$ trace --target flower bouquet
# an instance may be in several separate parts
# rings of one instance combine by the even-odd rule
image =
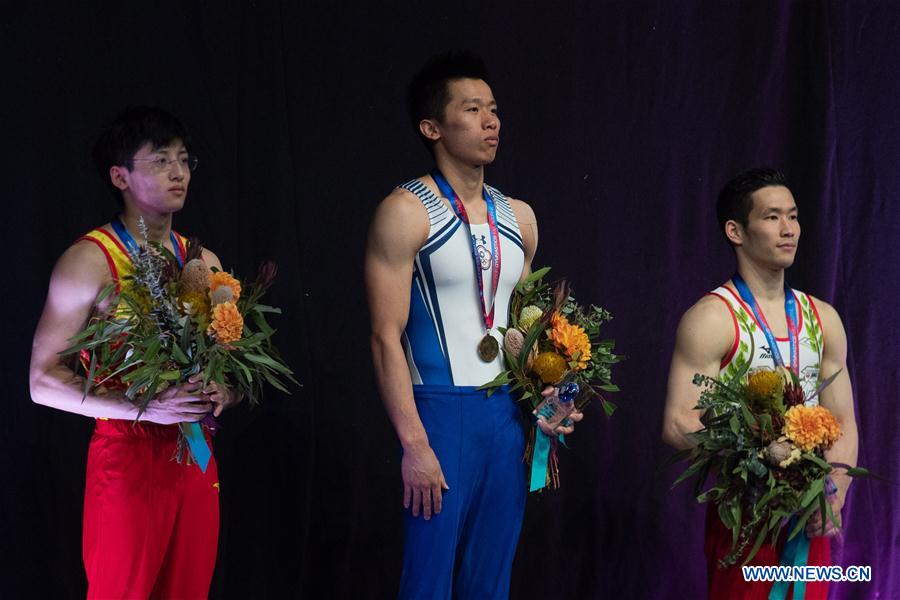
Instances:
[[[270,341],[275,330],[266,322],[266,313],[280,313],[279,309],[258,302],[275,278],[276,270],[274,263],[263,263],[255,281],[246,285],[229,273],[208,268],[202,259],[202,247],[194,238],[188,242],[183,267],[175,256],[159,243],[148,241],[146,228],[141,218],[140,226],[144,244],[128,248],[134,271],[114,300],[117,284],[111,282],[100,294],[95,303],[97,309],[85,328],[70,340],[73,345],[59,354],[78,355],[86,376],[84,393],[100,388],[121,390],[138,408],[138,421],[152,398],[168,387],[201,373],[203,387],[212,382],[227,387],[234,387],[253,404],[258,403],[264,382],[289,394],[282,378],[298,384]],[[204,471],[211,453],[198,423],[182,423],[175,459],[181,461],[186,445],[195,461]],[[111,298],[113,309],[100,310]]]
[[[565,424],[570,413],[585,406],[594,398],[599,399],[607,416],[612,415],[616,407],[603,396],[600,392],[616,392],[619,388],[611,382],[611,366],[624,358],[613,353],[614,341],[599,339],[601,325],[613,318],[605,309],[592,305],[587,308],[578,303],[571,294],[568,284],[564,280],[552,285],[543,280],[551,268],[546,267],[536,271],[516,286],[511,300],[509,329],[498,328],[504,336],[503,353],[506,369],[493,380],[479,388],[491,392],[498,387],[508,385],[527,412],[545,418],[549,425]],[[531,428],[524,461],[531,465],[531,492],[549,486],[559,488],[558,461],[556,451],[560,439],[551,438],[536,427]]]
[[[823,534],[827,517],[837,526],[828,497],[837,491],[829,476],[835,466],[824,460],[824,453],[841,435],[839,423],[829,410],[812,402],[836,377],[837,373],[826,379],[807,399],[795,372],[780,367],[775,369],[759,368],[733,379],[695,375],[694,383],[703,389],[696,408],[706,411],[701,420],[705,428],[693,434],[697,446],[674,454],[671,463],[687,459],[690,464],[673,485],[697,475],[695,492],[698,502],[715,502],[720,520],[733,534],[731,551],[717,562],[721,568],[751,562],[768,535],[774,545],[782,529],[790,525],[787,544],[807,544],[806,535],[799,535],[817,508],[823,516]],[[850,476],[868,475],[865,469],[847,467]],[[713,486],[704,490],[709,475],[716,477]]]

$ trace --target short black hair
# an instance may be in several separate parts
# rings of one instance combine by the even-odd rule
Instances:
[[[148,142],[155,148],[165,147],[179,139],[189,150],[191,142],[188,131],[177,117],[165,110],[157,107],[131,106],[119,113],[111,123],[102,130],[93,147],[92,156],[95,167],[102,180],[106,183],[117,200],[122,201],[121,191],[110,182],[109,171],[112,166],[125,166],[130,172],[134,167],[133,158],[135,153]]]
[[[448,85],[451,81],[463,79],[480,79],[489,84],[489,78],[484,61],[479,56],[467,51],[450,51],[431,57],[414,76],[408,87],[407,94],[408,112],[414,131],[420,136],[419,124],[424,119],[434,119],[440,122],[444,119],[446,107],[450,100]],[[422,137],[428,149],[432,151],[432,142]]]
[[[718,196],[716,207],[717,217],[720,229],[724,233],[725,225],[729,220],[733,220],[746,227],[748,223],[749,215],[753,207],[752,194],[762,188],[772,186],[781,186],[788,187],[786,177],[781,171],[770,168],[754,168],[743,172],[737,175],[725,184]]]

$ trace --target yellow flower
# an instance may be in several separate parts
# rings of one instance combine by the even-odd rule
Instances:
[[[183,293],[179,298],[179,306],[184,314],[191,316],[208,314],[210,307],[210,303],[208,294],[197,291]]]
[[[212,314],[213,318],[207,330],[207,334],[215,338],[217,342],[224,345],[240,340],[243,332],[243,318],[234,303],[228,302],[214,306]]]
[[[576,369],[580,370],[585,369],[591,358],[591,349],[589,337],[582,327],[569,323],[566,317],[558,313],[554,313],[551,319],[551,329],[549,335],[550,339],[559,350],[563,351],[570,360],[577,362]]]
[[[777,372],[767,369],[759,369],[749,373],[747,389],[752,400],[756,402],[763,402],[770,398],[775,394],[783,391],[783,379]]]
[[[752,404],[759,408],[777,411],[778,415],[784,412],[784,378],[779,372],[766,368],[761,368],[753,371],[748,375],[747,388],[749,398]]]
[[[783,432],[787,437],[803,451],[808,452],[820,447],[827,450],[841,435],[840,425],[837,420],[829,410],[821,406],[812,406],[798,405],[790,408],[786,411]]]
[[[219,286],[226,286],[231,288],[233,295],[232,302],[236,302],[240,298],[241,290],[241,286],[239,281],[228,273],[223,271],[220,271],[213,274],[210,278],[210,293],[214,293]]]
[[[541,352],[534,361],[532,369],[541,379],[544,383],[551,384],[557,383],[561,380],[567,369],[567,364],[565,358],[554,352]]]
[[[533,305],[529,305],[522,308],[519,318],[518,325],[523,332],[528,332],[532,325],[540,319],[544,315],[539,307]]]

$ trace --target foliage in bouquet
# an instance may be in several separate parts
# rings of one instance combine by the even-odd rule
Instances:
[[[284,379],[297,384],[291,371],[280,357],[271,340],[274,330],[265,319],[267,313],[281,313],[279,309],[259,303],[277,272],[274,263],[263,263],[254,282],[242,282],[231,274],[208,268],[201,258],[202,248],[194,238],[188,244],[184,268],[180,267],[175,257],[163,245],[147,240],[146,230],[141,222],[144,244],[130,254],[134,267],[129,286],[124,286],[115,299],[116,286],[113,282],[103,290],[96,301],[97,311],[84,330],[70,340],[73,345],[61,355],[79,354],[86,373],[85,395],[93,388],[101,386],[123,390],[126,397],[139,407],[138,419],[152,398],[167,387],[201,372],[204,386],[210,382],[236,388],[253,404],[258,403],[264,382],[288,394]],[[98,309],[111,298],[113,309],[104,313]]]
[[[841,435],[839,423],[832,413],[823,406],[804,404],[814,399],[838,374],[824,380],[810,398],[806,398],[795,374],[785,368],[772,369],[760,368],[733,379],[695,375],[693,383],[703,388],[696,408],[705,411],[702,421],[704,429],[692,434],[698,445],[673,455],[672,462],[687,460],[690,464],[673,485],[696,475],[695,493],[699,503],[714,502],[721,522],[732,531],[732,550],[718,561],[721,568],[733,565],[743,558],[743,565],[750,562],[769,535],[773,544],[793,516],[796,520],[788,535],[790,540],[801,532],[817,508],[823,516],[823,533],[827,518],[837,525],[828,498],[830,481],[827,477],[835,467],[824,459],[824,453]],[[868,474],[863,468],[847,468],[848,474],[855,476]],[[714,478],[712,486],[707,489],[707,479]]]
[[[508,384],[519,400],[527,403],[528,413],[542,402],[541,392],[546,386],[558,384],[564,379],[578,384],[580,390],[575,406],[582,409],[593,397],[599,399],[607,415],[611,415],[616,407],[603,396],[600,392],[617,392],[618,388],[612,381],[611,366],[623,358],[613,353],[614,339],[600,339],[601,325],[613,318],[606,310],[593,305],[585,307],[576,301],[565,281],[550,284],[543,281],[551,268],[545,267],[536,271],[516,286],[511,300],[509,329],[498,328],[504,336],[503,353],[506,370],[481,388],[490,390]]]
[[[614,341],[600,338],[601,325],[612,318],[608,311],[593,305],[586,307],[575,301],[565,280],[550,285],[543,280],[550,270],[546,267],[536,271],[515,287],[510,306],[510,328],[498,330],[504,335],[503,358],[506,369],[493,380],[478,389],[487,389],[489,394],[498,387],[508,385],[529,418],[536,412],[544,416],[559,414],[564,419],[570,408],[558,413],[549,399],[541,395],[548,386],[558,386],[560,401],[565,396],[570,407],[582,408],[593,398],[598,397],[608,417],[617,408],[600,393],[619,390],[612,382],[611,366],[624,358],[613,353]],[[557,450],[559,440],[531,427],[523,460],[531,467],[529,490],[536,491],[548,486],[558,488],[560,484]]]

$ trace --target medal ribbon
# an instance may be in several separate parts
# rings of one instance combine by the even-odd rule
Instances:
[[[468,236],[472,246],[472,253],[475,269],[475,276],[485,329],[490,330],[493,326],[495,310],[495,299],[498,292],[501,264],[501,255],[499,233],[496,214],[496,206],[486,187],[483,185],[483,196],[487,206],[487,220],[490,231],[492,260],[492,295],[490,301],[490,311],[487,310],[482,274],[481,261],[478,255],[477,244],[472,235],[470,222],[464,205],[439,169],[435,168],[431,173],[443,196],[449,199],[456,215],[465,225]]]
[[[119,218],[111,219],[111,225],[120,239],[125,245],[130,254],[136,254],[139,250],[139,246],[133,237]],[[183,267],[184,258],[181,252],[181,247],[174,232],[170,230],[170,238],[173,245],[176,260],[179,266]]]
[[[211,458],[211,451],[204,435],[200,424],[196,422],[179,423],[180,431],[187,443],[194,461],[205,474]],[[139,250],[138,244],[119,218],[115,218],[110,223],[118,236],[125,245],[130,254],[135,255]],[[174,254],[179,267],[184,267],[184,257],[181,246],[174,232],[170,230],[170,238],[175,250]]]
[[[732,280],[742,299],[751,309],[770,346],[775,366],[786,367],[778,346],[776,338],[766,319],[747,284],[740,275],[736,273]],[[785,281],[784,289],[786,318],[789,332],[790,356],[790,369],[799,376],[799,334],[796,301],[791,289]]]

